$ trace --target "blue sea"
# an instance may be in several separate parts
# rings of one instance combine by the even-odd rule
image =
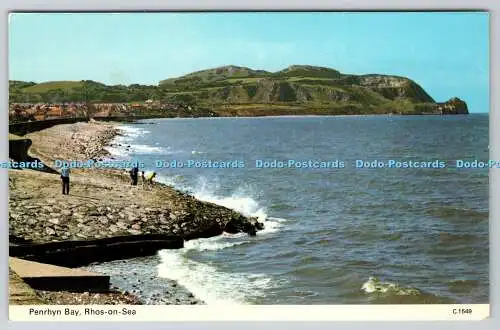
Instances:
[[[372,304],[395,303],[489,303],[488,168],[455,168],[456,160],[489,160],[488,137],[488,114],[461,116],[317,116],[238,118],[182,118],[145,120],[121,126],[123,132],[109,148],[115,159],[137,159],[145,163],[146,171],[156,171],[160,181],[192,194],[202,200],[219,204],[259,218],[266,226],[255,238],[240,234],[188,241],[182,250],[162,250],[154,257],[141,259],[142,269],[156,276],[175,280],[207,303],[258,304]],[[376,168],[356,168],[358,163],[378,163]],[[401,167],[379,167],[392,161]],[[185,165],[172,168],[172,162]]]

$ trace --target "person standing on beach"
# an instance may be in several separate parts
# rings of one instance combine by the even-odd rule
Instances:
[[[64,165],[61,170],[62,189],[62,194],[69,195],[69,187],[70,181],[69,177],[70,173],[70,169],[68,165]]]
[[[132,180],[131,184],[135,186],[136,184],[137,186],[138,179],[138,175],[139,169],[137,165],[136,165],[130,170],[131,182]]]

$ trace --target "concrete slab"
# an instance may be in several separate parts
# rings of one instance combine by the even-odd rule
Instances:
[[[56,291],[85,292],[104,292],[109,291],[110,280],[109,276],[91,272],[46,264],[25,260],[17,258],[9,257],[9,266],[20,278],[34,289]]]
[[[16,273],[9,268],[9,305],[40,305],[45,303],[36,293],[33,289],[24,282],[22,280]]]

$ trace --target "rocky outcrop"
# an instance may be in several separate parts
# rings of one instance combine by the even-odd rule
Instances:
[[[464,101],[456,97],[455,97],[453,98],[452,98],[446,102],[437,104],[437,110],[442,114],[467,114],[469,113],[467,105]]]
[[[252,218],[249,222],[246,218],[239,214],[235,214],[235,215],[231,221],[227,222],[223,230],[228,233],[233,234],[241,232],[245,232],[252,236],[255,236],[258,230],[264,229],[264,225],[256,219]]]
[[[90,199],[84,202],[78,199],[56,197],[54,198],[38,199],[25,194],[21,195],[17,194],[16,182],[12,183],[9,217],[9,226],[11,235],[38,243],[109,238],[117,236],[132,235],[162,234],[177,236],[185,240],[211,237],[219,235],[226,231],[230,233],[243,232],[253,235],[263,226],[254,219],[245,217],[234,211],[218,205],[202,202],[188,197],[190,201],[177,200],[175,206],[168,205],[164,206],[145,207],[137,203],[111,204],[107,201]],[[59,193],[59,184],[56,177],[52,185]]]

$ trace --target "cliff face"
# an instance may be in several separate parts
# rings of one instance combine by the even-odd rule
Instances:
[[[369,75],[360,77],[360,85],[381,94],[383,96],[388,99],[393,100],[397,98],[406,98],[414,101],[423,102],[435,102],[433,98],[427,94],[427,92],[419,85],[407,78],[390,76],[372,75]]]
[[[191,96],[200,102],[221,103],[258,103],[281,102],[297,102],[304,103],[308,102],[337,103],[355,102],[373,104],[401,99],[405,99],[414,102],[435,102],[418,84],[404,78],[384,77],[378,77],[361,78],[357,79],[360,84],[350,84],[343,81],[331,82],[319,82],[306,78],[293,81],[284,81],[279,79],[267,78],[260,79],[254,83],[248,84],[241,82],[235,82],[235,84],[218,88],[194,90],[190,92]]]

